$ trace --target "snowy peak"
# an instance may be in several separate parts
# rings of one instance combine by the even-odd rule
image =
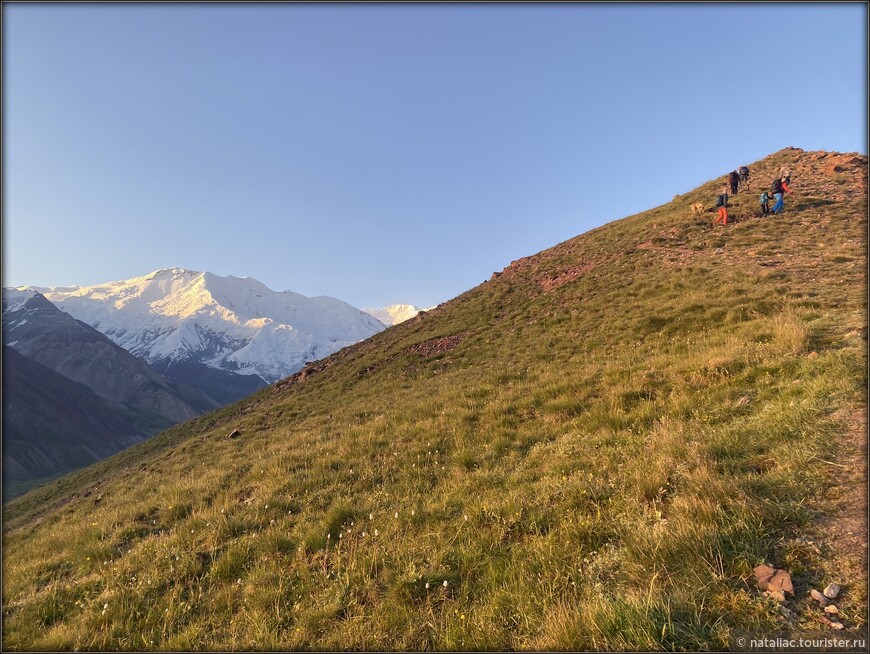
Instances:
[[[403,322],[417,315],[422,310],[414,305],[404,304],[396,304],[380,309],[363,309],[363,311],[374,317],[385,325],[390,326]]]
[[[307,361],[319,359],[382,330],[385,326],[373,317],[335,298],[325,297],[309,298],[291,291],[276,292],[253,278],[222,277],[211,273],[169,267],[132,279],[81,287],[44,289],[45,296],[64,311],[104,333],[120,346],[150,363],[165,362],[200,362],[210,367],[247,375],[257,375],[268,381],[274,381],[297,371]]]
[[[2,310],[3,314],[17,312],[26,305],[28,301],[40,295],[39,291],[28,289],[2,288]]]

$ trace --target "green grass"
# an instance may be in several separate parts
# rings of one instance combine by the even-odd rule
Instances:
[[[325,369],[297,385],[265,389],[247,400],[187,423],[101,463],[38,488],[4,508],[3,644],[5,649],[330,650],[698,650],[727,648],[733,632],[772,632],[784,626],[774,605],[755,590],[751,569],[761,561],[792,568],[797,580],[819,578],[825,561],[790,544],[818,518],[808,503],[830,482],[822,460],[845,428],[840,410],[866,406],[866,342],[853,334],[867,326],[864,293],[866,210],[864,196],[825,195],[806,154],[783,151],[751,167],[760,178],[787,160],[793,165],[795,191],[833,201],[765,221],[747,218],[723,230],[689,213],[689,204],[714,197],[718,179],[657,209],[606,225],[531,258],[417,320],[399,325],[330,358]],[[857,628],[866,605],[866,583],[852,583],[841,604]],[[453,348],[434,353],[412,346],[463,333]],[[734,213],[754,207],[755,193],[736,197]],[[783,259],[775,268],[762,265],[770,256]],[[866,177],[849,177],[866,191]]]

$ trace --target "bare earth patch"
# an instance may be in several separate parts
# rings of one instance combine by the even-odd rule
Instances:
[[[426,357],[431,357],[436,355],[453,349],[460,344],[467,334],[466,331],[452,335],[428,340],[407,348],[406,352],[419,354]]]

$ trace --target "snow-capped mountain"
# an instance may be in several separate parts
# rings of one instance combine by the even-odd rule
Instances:
[[[141,441],[161,430],[219,407],[221,403],[190,386],[169,381],[147,364],[95,329],[59,309],[38,292],[2,289],[3,375],[3,465],[4,483],[9,480],[27,485],[37,479],[53,476],[85,466]]]
[[[364,339],[384,329],[384,325],[373,317],[337,299],[323,296],[310,298],[291,291],[275,292],[253,278],[221,277],[211,273],[172,268],[156,271],[143,277],[91,286],[54,288],[21,287],[17,290],[37,290],[63,311],[97,329],[126,350],[163,370],[171,378],[172,369],[201,363],[212,369],[261,378],[272,382],[298,371],[306,362],[322,358],[346,346]]]
[[[404,304],[396,304],[380,309],[363,309],[363,311],[374,317],[385,325],[390,326],[403,322],[417,315],[422,310],[414,305]]]

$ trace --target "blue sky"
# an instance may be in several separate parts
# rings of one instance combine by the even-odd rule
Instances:
[[[473,287],[511,262],[605,223],[668,202],[675,195],[784,147],[867,153],[867,4],[591,4],[511,5],[147,4],[3,4],[3,285],[84,285],[128,278],[171,266],[258,279],[273,289],[334,296],[364,308],[404,302],[431,307]]]

